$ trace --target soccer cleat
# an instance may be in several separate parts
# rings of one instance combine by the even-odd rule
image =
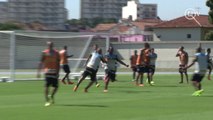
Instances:
[[[61,80],[62,83],[65,84],[66,84],[65,80]]]
[[[102,91],[105,93],[106,93],[109,91],[107,90]]]
[[[194,96],[200,96],[201,95],[199,91],[200,90],[196,91],[191,95]]]
[[[211,80],[211,78],[209,74],[208,76],[208,80]]]
[[[99,87],[101,85],[98,83],[97,82],[96,87]]]
[[[140,87],[143,87],[145,85],[143,84],[139,84]]]
[[[156,85],[155,84],[154,81],[151,81],[150,84],[152,86]]]
[[[87,93],[89,91],[86,89],[84,89],[84,92]]]
[[[77,86],[74,86],[73,91],[76,92],[78,88]]]
[[[47,107],[51,105],[51,103],[50,102],[46,102],[44,106]]]
[[[67,83],[71,85],[75,83],[70,81]]]
[[[203,89],[199,90],[197,91],[200,95],[205,91]]]

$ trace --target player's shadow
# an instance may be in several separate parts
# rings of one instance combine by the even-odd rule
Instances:
[[[135,94],[139,93],[137,94],[142,93],[151,93],[151,91],[143,91],[145,90],[141,91],[135,91],[131,90],[133,91],[127,90],[122,90],[118,91],[121,92],[131,94]]]
[[[94,105],[80,104],[60,104],[59,106],[72,107],[88,107],[101,108],[105,108],[109,106],[101,105]]]
[[[157,85],[153,87],[172,87],[170,88],[177,87],[182,87],[184,86],[176,85]]]

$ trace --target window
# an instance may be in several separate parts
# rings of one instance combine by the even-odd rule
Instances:
[[[187,34],[187,38],[190,39],[191,38],[191,34]]]
[[[157,38],[161,38],[161,35],[157,35]]]

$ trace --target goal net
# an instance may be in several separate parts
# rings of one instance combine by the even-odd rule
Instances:
[[[8,81],[21,80],[38,80],[36,77],[37,72],[38,64],[40,60],[41,54],[42,51],[47,48],[46,43],[47,41],[51,41],[54,43],[54,47],[58,50],[62,49],[64,45],[67,45],[68,55],[75,55],[71,58],[69,58],[69,65],[71,69],[71,75],[80,75],[80,72],[84,70],[84,66],[86,59],[92,51],[92,46],[95,44],[102,48],[105,54],[106,49],[109,44],[109,40],[107,36],[99,35],[82,35],[70,33],[58,32],[24,32],[4,31],[0,31],[0,58],[1,56],[0,63],[0,75],[1,79],[8,79]],[[61,70],[60,74],[63,74],[63,70]],[[104,71],[100,69],[100,72]]]

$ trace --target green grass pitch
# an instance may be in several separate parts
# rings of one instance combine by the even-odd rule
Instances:
[[[83,82],[77,92],[72,91],[74,85],[64,85],[60,84],[60,87],[55,99],[56,103],[52,106],[48,107],[44,107],[44,98],[43,91],[44,81],[19,81],[12,83],[0,83],[0,119],[3,120],[212,120],[213,116],[213,81],[209,81],[205,78],[203,81],[204,94],[199,97],[192,97],[191,95],[194,90],[191,84],[179,84],[179,75],[155,75],[155,86],[150,86],[146,84],[144,87],[136,87],[131,80],[131,76],[125,75],[118,75],[118,81],[114,83],[110,83],[108,93],[103,93],[103,82],[100,80],[101,86],[98,88],[92,86],[88,93],[84,93],[83,89],[86,85],[88,80]]]

